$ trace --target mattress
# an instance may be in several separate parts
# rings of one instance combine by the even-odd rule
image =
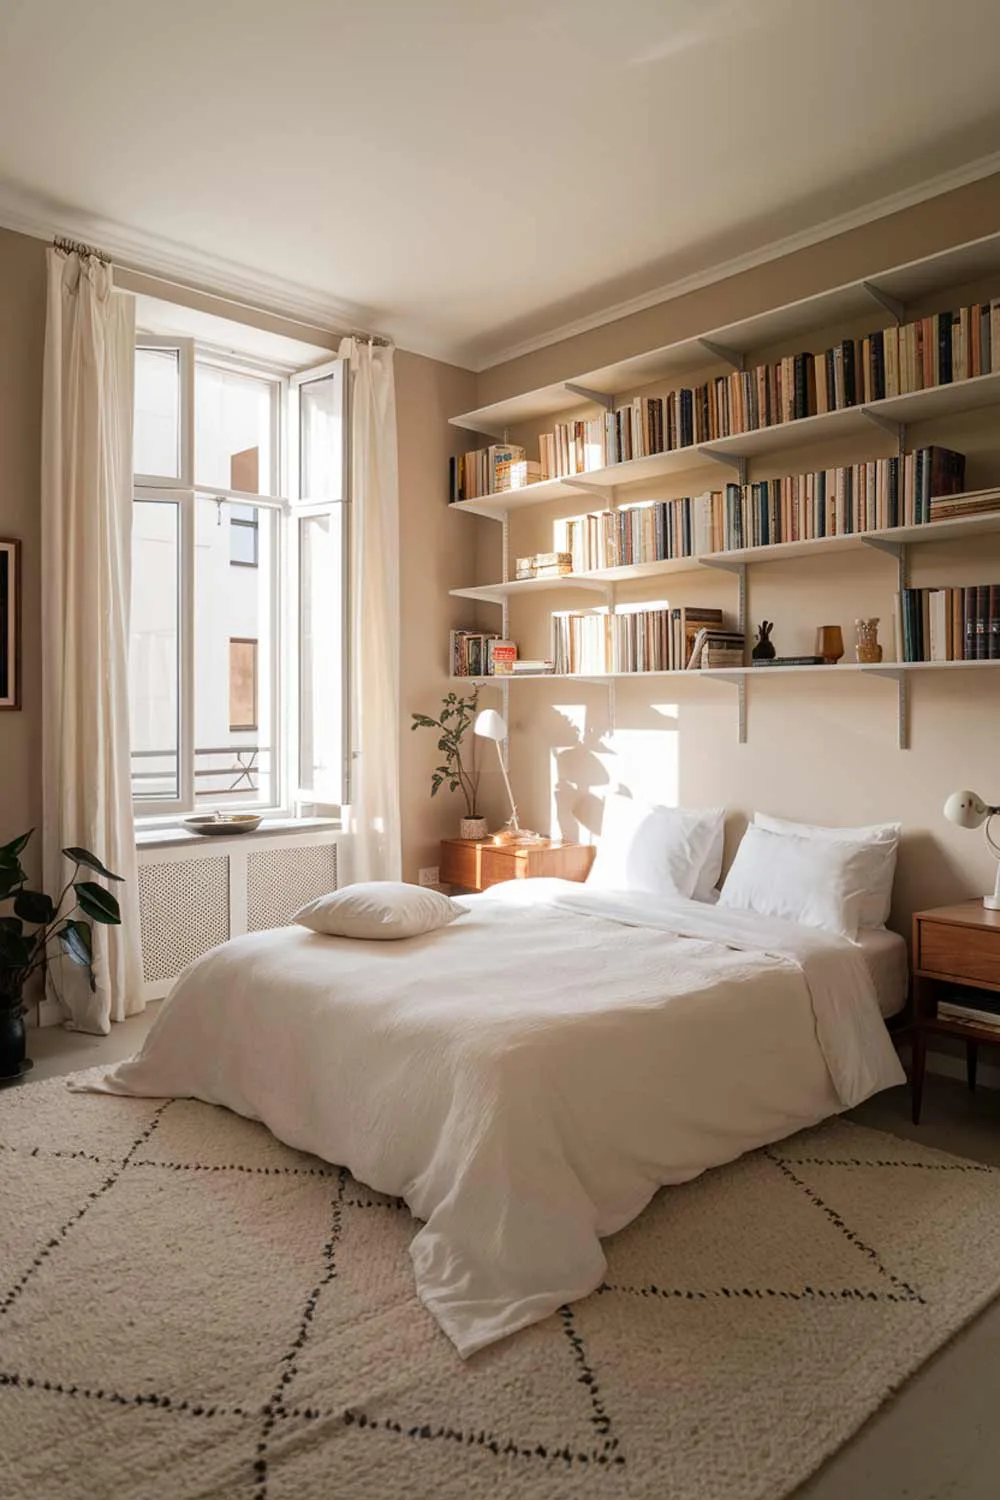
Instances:
[[[908,955],[906,942],[900,935],[885,928],[861,929],[858,940],[875,989],[881,1013],[885,1019],[897,1015],[904,1007],[907,999],[909,976]]]

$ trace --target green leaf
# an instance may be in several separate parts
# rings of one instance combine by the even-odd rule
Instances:
[[[17,864],[13,866],[0,866],[0,900],[7,899],[23,885],[27,877],[21,866]]]
[[[105,867],[99,859],[87,850],[81,847],[69,847],[62,850],[64,855],[78,864],[94,871],[107,879],[118,882],[122,882],[123,878],[115,874]]]
[[[81,921],[70,919],[58,931],[56,935],[66,955],[75,963],[87,969],[91,991],[97,989],[92,967],[92,946],[90,925]]]
[[[119,925],[121,920],[118,902],[112,894],[94,882],[87,881],[73,883],[80,907],[87,916],[98,922],[109,925]]]
[[[40,926],[52,921],[56,914],[54,903],[46,893],[21,888],[14,899],[14,911],[17,916],[30,923]]]
[[[25,834],[0,847],[0,866],[18,865],[19,861],[18,857],[27,845],[34,831],[32,828]]]

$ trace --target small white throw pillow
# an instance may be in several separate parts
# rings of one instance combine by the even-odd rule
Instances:
[[[863,928],[882,928],[889,918],[898,846],[902,828],[900,823],[893,823],[843,828],[799,823],[756,812],[753,819],[754,825],[778,834],[835,842],[874,845],[879,850],[871,865],[871,883],[862,904],[859,926]]]
[[[321,934],[368,940],[399,940],[425,934],[452,922],[469,908],[436,891],[401,882],[370,882],[353,884],[313,900],[295,914],[293,921]]]
[[[724,809],[690,810],[643,803],[617,794],[605,798],[602,828],[595,858],[587,882],[588,888],[707,899],[721,869]],[[699,894],[700,882],[705,894]]]
[[[871,882],[873,860],[877,866],[881,854],[875,846],[805,838],[772,832],[751,824],[744,835],[722,889],[718,906],[741,909],[794,922],[806,927],[822,929],[855,942],[863,903]]]

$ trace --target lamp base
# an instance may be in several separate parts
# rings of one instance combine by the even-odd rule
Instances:
[[[492,835],[492,844],[504,847],[543,844],[549,842],[545,836],[529,830],[505,828],[498,831]]]
[[[983,905],[985,909],[1000,911],[1000,898],[995,894],[983,896]]]

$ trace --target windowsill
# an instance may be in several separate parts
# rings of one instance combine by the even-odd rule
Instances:
[[[177,825],[136,829],[136,845],[137,849],[177,847],[192,845],[223,845],[235,842],[245,844],[271,836],[323,831],[343,831],[343,825],[338,819],[327,817],[283,818],[265,818],[257,829],[249,833],[222,835],[202,835]]]

